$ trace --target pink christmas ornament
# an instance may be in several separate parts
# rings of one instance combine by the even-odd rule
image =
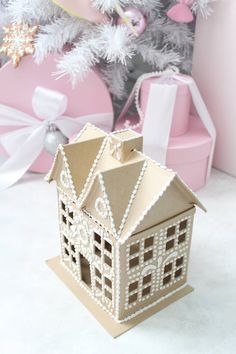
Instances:
[[[119,25],[123,24],[127,24],[127,22],[131,23],[137,35],[141,35],[145,30],[147,25],[147,21],[145,16],[144,15],[139,9],[132,7],[128,7],[123,10],[123,14],[125,14],[121,17],[119,17],[117,22]]]
[[[177,0],[178,4],[175,5],[168,10],[167,15],[169,18],[176,22],[183,23],[188,23],[192,22],[194,18],[190,8],[189,9],[190,4],[191,6],[192,0]]]
[[[91,0],[79,0],[81,1],[75,0],[52,0],[54,3],[73,16],[77,17],[96,23],[103,23],[108,22],[108,17],[93,6],[92,5]]]

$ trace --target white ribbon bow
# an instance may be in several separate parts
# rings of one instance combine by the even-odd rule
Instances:
[[[105,130],[111,130],[113,117],[112,113],[105,113],[81,116],[76,118],[67,117],[63,115],[67,108],[68,101],[66,96],[60,92],[54,91],[40,87],[37,87],[34,92],[32,100],[32,106],[35,114],[39,119],[36,118],[8,106],[0,105],[0,126],[14,127],[19,126],[19,129],[3,134],[0,138],[0,142],[10,156],[0,167],[0,190],[6,189],[18,181],[30,167],[40,154],[43,149],[45,136],[49,125],[53,123],[65,136],[69,138],[79,130],[82,129],[85,124],[89,122],[98,126]]]

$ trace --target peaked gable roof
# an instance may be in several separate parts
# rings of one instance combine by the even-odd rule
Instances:
[[[105,197],[107,198],[107,203],[109,203],[110,212],[112,219],[113,227],[117,235],[120,228],[125,214],[127,209],[131,203],[137,191],[137,185],[141,178],[146,165],[145,160],[141,160],[124,166],[120,166],[110,169],[98,172],[99,174],[99,179],[101,184],[100,189],[103,189],[105,193]],[[97,179],[95,179],[91,187],[91,191],[83,201],[83,207],[91,213],[95,212],[94,211],[93,204],[94,206],[96,197],[94,194],[95,189],[96,191]],[[125,181],[125,183],[121,182]]]
[[[111,152],[111,146],[113,137],[119,138],[119,132],[107,134],[88,123],[73,143],[60,147],[52,168],[47,177],[47,181],[58,180],[61,166],[59,154],[61,153],[64,161],[69,171],[73,193],[79,208],[85,209],[102,224],[111,230],[114,236],[122,242],[135,233],[140,231],[143,225],[150,227],[155,225],[155,211],[164,196],[176,192],[187,208],[196,205],[202,209],[206,210],[196,196],[178,176],[175,172],[164,167],[149,158],[141,152],[134,149],[129,152],[127,160],[121,161],[118,156],[116,159]],[[104,204],[105,213],[97,213],[96,208],[97,199]],[[129,147],[131,140],[132,132],[129,130]],[[136,144],[137,146],[137,136],[134,132]],[[118,144],[112,152],[122,144]],[[121,132],[122,137],[127,135]]]

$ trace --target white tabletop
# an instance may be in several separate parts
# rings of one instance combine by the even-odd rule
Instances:
[[[143,353],[176,354],[236,354],[236,348],[236,184],[236,179],[214,170],[209,184],[197,194],[208,209],[207,215],[199,210],[196,215],[189,273],[189,283],[195,288],[194,292],[155,315],[115,340],[111,338],[92,316],[46,265],[45,260],[59,254],[59,242],[57,220],[56,192],[55,185],[49,185],[43,181],[40,175],[28,174],[14,187],[0,193],[0,354],[64,354],[119,353],[138,354]]]

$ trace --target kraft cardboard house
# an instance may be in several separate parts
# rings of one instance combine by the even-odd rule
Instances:
[[[57,184],[61,250],[61,264],[78,283],[78,287],[107,314],[117,322],[122,323],[130,320],[177,293],[186,286],[188,265],[194,214],[196,206],[206,210],[197,198],[174,172],[159,165],[142,153],[142,136],[130,130],[107,134],[88,123],[73,143],[59,147],[53,166],[47,177],[48,182],[55,180]]]

